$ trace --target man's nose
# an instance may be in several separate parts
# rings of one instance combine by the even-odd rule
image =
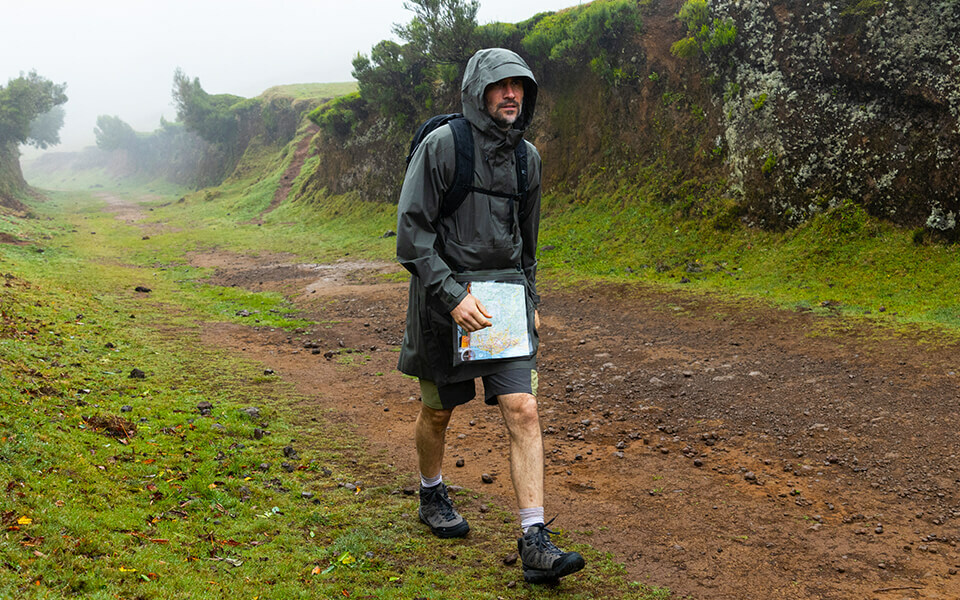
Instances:
[[[515,98],[517,93],[515,86],[511,84],[504,85],[504,98]]]

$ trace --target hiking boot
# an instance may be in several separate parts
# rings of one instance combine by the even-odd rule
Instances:
[[[578,552],[562,552],[550,539],[549,534],[557,534],[545,527],[553,522],[552,518],[547,524],[537,524],[530,527],[524,535],[518,539],[518,552],[521,558],[524,580],[529,583],[547,583],[556,582],[559,578],[573,573],[582,569],[586,565],[583,558]]]
[[[420,487],[420,506],[418,511],[421,522],[428,525],[435,536],[442,538],[453,538],[466,536],[469,530],[469,526],[467,522],[455,509],[448,495],[445,484],[441,483],[431,488]]]

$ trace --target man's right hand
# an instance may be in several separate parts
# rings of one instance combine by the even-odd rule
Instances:
[[[483,306],[472,294],[468,294],[450,313],[456,323],[464,330],[468,332],[473,332],[491,326],[492,322],[488,320],[493,316],[487,312]]]

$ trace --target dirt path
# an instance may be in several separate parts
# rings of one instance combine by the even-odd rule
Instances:
[[[960,598],[960,558],[956,552],[958,410],[956,347],[932,351],[910,339],[878,339],[836,319],[771,310],[760,306],[625,287],[601,287],[573,292],[544,289],[541,410],[548,466],[548,510],[575,538],[616,554],[632,576],[701,599],[760,598]],[[206,342],[231,348],[267,364],[311,398],[303,413],[335,408],[345,421],[353,422],[390,463],[413,474],[412,426],[418,406],[416,384],[394,371],[406,300],[404,284],[375,284],[376,274],[397,267],[354,263],[294,268],[274,257],[258,258],[210,254],[192,257],[197,264],[218,267],[215,283],[284,292],[321,325],[301,335],[233,325],[214,325],[206,331]],[[506,443],[498,412],[475,402],[456,415],[448,435],[447,479],[513,504]],[[493,474],[494,484],[481,484],[481,473]],[[465,513],[477,519],[467,498]]]
[[[633,578],[699,599],[960,599],[957,519],[960,515],[957,345],[934,348],[918,339],[891,338],[835,318],[774,310],[750,303],[666,293],[633,286],[607,286],[571,291],[542,288],[541,413],[547,459],[548,511],[572,538],[617,555]],[[295,385],[308,399],[300,412],[305,420],[320,412],[356,425],[374,451],[416,481],[411,431],[418,407],[416,383],[394,371],[406,302],[406,284],[385,284],[378,274],[398,270],[397,265],[342,262],[329,265],[297,265],[287,256],[250,257],[214,252],[189,256],[194,265],[217,268],[212,283],[285,293],[318,326],[296,334],[249,325],[208,325],[203,340],[260,361]],[[453,483],[479,490],[507,507],[514,506],[505,435],[498,412],[476,401],[458,411],[449,429],[445,477]],[[463,495],[457,500],[468,519],[484,519],[479,502]],[[495,476],[492,484],[480,483],[483,472]],[[137,216],[121,210],[118,219]]]
[[[106,203],[105,212],[114,214],[116,219],[128,225],[136,226],[149,236],[165,231],[177,231],[168,225],[151,222],[147,220],[147,211],[140,204],[132,202],[109,192],[97,192],[93,196]],[[156,196],[146,195],[141,197],[142,201],[155,200]]]
[[[285,171],[281,178],[280,183],[269,205],[257,217],[249,222],[262,224],[263,217],[277,208],[288,196],[300,172],[307,157],[311,142],[319,129],[316,125],[310,125],[302,139],[297,144],[290,164]]]

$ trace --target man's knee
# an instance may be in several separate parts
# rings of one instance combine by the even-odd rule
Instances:
[[[535,395],[523,393],[502,395],[498,398],[499,404],[505,416],[509,426],[514,425],[522,429],[535,429],[539,431],[539,424],[538,405]]]
[[[421,404],[420,416],[420,421],[429,428],[438,431],[444,431],[448,425],[452,415],[452,409],[435,409]]]

